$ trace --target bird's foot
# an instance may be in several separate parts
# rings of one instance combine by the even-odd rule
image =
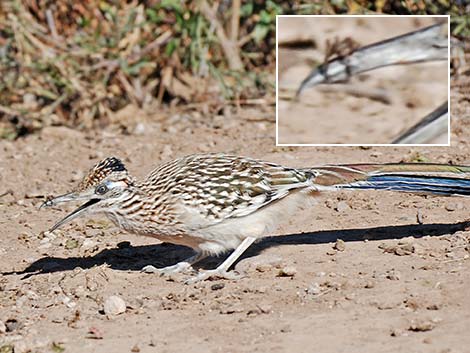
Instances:
[[[213,270],[206,270],[202,271],[198,274],[190,278],[185,281],[185,284],[192,284],[213,278],[218,278],[232,280],[237,280],[242,278],[243,276],[234,272],[235,271],[230,271],[230,272],[224,269],[221,269],[217,268]]]
[[[173,265],[162,268],[157,268],[152,265],[148,265],[144,267],[143,267],[141,271],[147,273],[155,273],[160,274],[160,276],[173,274],[177,273],[193,271],[193,269],[190,263],[185,261]]]

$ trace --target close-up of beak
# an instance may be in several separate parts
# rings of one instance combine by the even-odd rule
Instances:
[[[368,71],[391,65],[400,65],[443,60],[448,60],[448,34],[447,21],[399,36],[362,47],[343,57],[338,57],[315,68],[302,82],[296,93],[298,97],[307,88],[322,84],[329,84],[347,81],[352,76]],[[442,142],[447,143],[448,123],[448,103],[446,102],[409,129],[393,140],[393,144],[420,144]]]
[[[351,54],[344,57],[339,57],[319,66],[310,73],[302,82],[296,94],[300,95],[305,89],[319,84],[340,82],[348,79],[354,75],[386,66],[417,63],[430,61],[447,60],[448,56],[447,22],[437,24],[399,36],[362,47],[352,52]]]
[[[92,198],[69,214],[54,225],[48,230],[51,232],[57,229],[63,225],[69,222],[83,214],[88,211],[89,207],[95,204],[100,201],[100,199]],[[85,199],[85,196],[72,192],[47,200],[41,204],[40,209],[42,208],[53,207],[60,204],[68,202],[77,201]]]

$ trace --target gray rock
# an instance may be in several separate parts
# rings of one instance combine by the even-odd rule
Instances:
[[[104,311],[106,315],[113,316],[121,314],[125,312],[126,310],[126,304],[124,300],[120,297],[115,295],[107,298],[104,303]]]

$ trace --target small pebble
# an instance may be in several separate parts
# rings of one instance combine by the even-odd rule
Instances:
[[[67,239],[64,246],[67,250],[71,250],[77,248],[79,244],[78,240],[74,239]]]
[[[267,292],[267,288],[266,286],[263,286],[259,287],[256,291],[256,293],[260,293],[262,294]]]
[[[335,250],[340,251],[344,251],[346,247],[345,242],[341,239],[337,239],[334,246],[333,247]]]
[[[90,249],[97,245],[97,242],[91,239],[88,239],[88,238],[84,240],[81,247],[84,249]]]
[[[284,264],[282,258],[278,256],[271,255],[267,255],[263,254],[264,255],[252,258],[243,259],[236,265],[235,269],[239,272],[249,272],[255,270],[259,272],[266,272],[270,271],[274,268],[281,268]]]
[[[457,210],[461,210],[465,208],[463,203],[459,202],[451,202],[447,204],[446,203],[445,209],[450,212]]]
[[[271,305],[267,304],[260,304],[257,306],[260,312],[266,314],[271,313],[273,310]]]
[[[409,255],[413,253],[414,253],[415,249],[414,245],[410,243],[406,243],[408,244],[403,244],[396,247],[394,253],[399,256]]]
[[[0,320],[0,334],[6,333],[7,328],[6,327],[4,323],[2,323],[4,322]]]
[[[440,310],[441,308],[441,304],[435,303],[431,303],[433,304],[428,304],[426,307],[427,310]]]
[[[336,211],[342,213],[340,212],[344,212],[350,209],[350,206],[344,201],[339,201],[335,208]]]
[[[307,292],[308,294],[313,295],[317,295],[321,293],[321,289],[319,284],[316,282],[314,282],[308,287]]]
[[[392,270],[387,272],[386,278],[390,280],[400,280],[401,275],[399,271]]]
[[[106,315],[118,315],[124,313],[126,310],[126,304],[124,300],[121,297],[117,296],[110,296],[105,300],[104,305],[104,311]]]
[[[221,283],[216,283],[212,285],[211,288],[211,289],[215,291],[218,290],[223,289],[225,286],[225,284]]]
[[[417,321],[413,321],[410,325],[408,329],[411,331],[418,332],[422,332],[429,331],[435,328],[436,324],[434,321],[430,320],[421,320]]]
[[[270,264],[259,264],[256,266],[256,270],[261,273],[269,271],[273,266]]]
[[[76,306],[76,302],[72,300],[69,296],[65,296],[65,294],[62,298],[62,302],[66,307],[70,308],[74,308]]]
[[[241,304],[232,304],[234,305],[229,305],[228,307],[220,309],[220,314],[229,314],[240,313],[246,310],[244,308]]]
[[[380,310],[388,310],[396,308],[399,306],[400,306],[401,302],[399,301],[397,301],[392,298],[386,298],[388,299],[383,299],[383,300],[377,303],[377,308]]]
[[[418,209],[416,215],[416,217],[417,223],[422,225],[424,223],[423,216],[423,215],[420,209]]]
[[[296,268],[292,266],[285,266],[279,271],[278,276],[281,277],[294,277],[297,272]]]
[[[393,329],[391,332],[391,336],[394,337],[406,336],[405,332],[403,331],[405,330],[399,329]]]
[[[146,131],[146,127],[145,124],[144,124],[140,122],[140,123],[137,124],[134,129],[134,134],[139,135],[144,135]]]
[[[42,239],[41,239],[39,243],[40,245],[49,244],[51,240],[49,240],[51,239],[47,237]]]
[[[103,334],[99,328],[93,326],[88,329],[88,333],[90,334],[89,338],[96,339],[103,339]]]
[[[16,330],[21,327],[21,325],[18,320],[14,319],[8,319],[5,323],[6,330],[4,331],[8,332],[12,332]]]

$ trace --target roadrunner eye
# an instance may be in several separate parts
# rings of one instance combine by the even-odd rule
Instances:
[[[108,190],[107,186],[105,185],[99,185],[97,188],[96,186],[95,193],[101,195],[105,194]]]

